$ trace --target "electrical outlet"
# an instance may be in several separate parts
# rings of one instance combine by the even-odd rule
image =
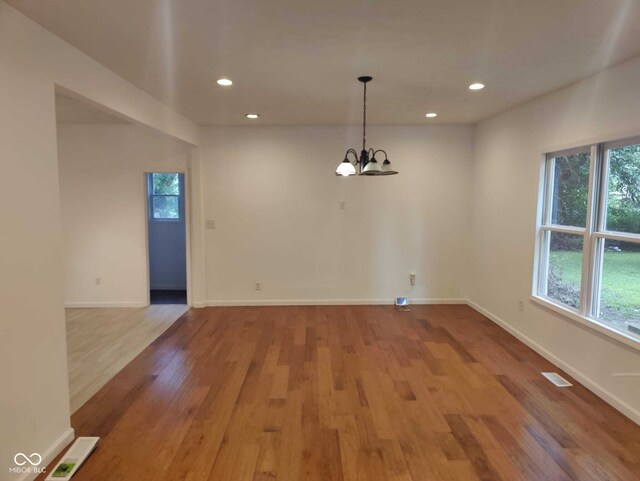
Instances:
[[[206,229],[215,229],[216,225],[215,224],[215,220],[206,220]]]
[[[101,286],[101,279],[102,278],[99,277],[95,278],[95,285],[99,286],[100,284]]]
[[[518,309],[519,311],[523,311],[524,309],[524,302],[521,300],[519,300],[518,303]]]
[[[411,286],[415,286],[416,278],[416,274],[414,273],[410,273],[410,277],[409,275],[410,280],[410,284]]]
[[[255,282],[255,289],[256,291],[260,291],[261,289],[261,283],[262,282],[259,281]]]

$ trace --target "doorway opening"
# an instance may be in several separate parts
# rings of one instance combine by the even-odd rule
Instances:
[[[147,200],[149,271],[150,304],[187,304],[186,240],[185,201],[185,189],[184,174],[177,172],[155,172],[146,174]]]

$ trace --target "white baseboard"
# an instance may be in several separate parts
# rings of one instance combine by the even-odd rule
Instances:
[[[145,302],[128,302],[130,301],[114,302],[109,301],[105,302],[65,302],[65,308],[110,308],[123,307],[132,308],[147,307],[148,304]]]
[[[472,308],[492,321],[501,327],[555,365],[562,369],[599,397],[618,410],[637,424],[640,424],[640,411],[608,391],[592,379],[551,352],[524,334],[519,331],[502,319],[469,299],[466,303]]]
[[[44,453],[39,453],[42,457],[42,461],[39,466],[44,468],[59,454],[61,453],[64,448],[72,442],[75,436],[74,428],[69,427]],[[26,473],[17,477],[15,481],[34,481],[39,475],[38,473]]]
[[[193,306],[197,308],[204,307],[243,306],[288,306],[311,305],[394,305],[394,299],[274,299],[263,299],[261,300],[212,300],[201,302],[194,302]],[[410,303],[418,305],[439,304],[467,304],[467,300],[463,298],[435,298],[431,299],[423,298],[410,299]]]

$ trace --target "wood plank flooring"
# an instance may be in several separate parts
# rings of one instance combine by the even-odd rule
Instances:
[[[70,405],[72,414],[89,399],[124,367],[139,354],[187,310],[187,305],[158,305],[141,308],[74,308],[65,310],[69,377]]]
[[[102,443],[74,479],[78,481],[94,480],[325,481],[468,481],[640,480],[640,428],[580,385],[560,390],[541,377],[540,372],[558,369],[468,306],[418,306],[408,313],[385,306],[308,306],[191,309],[71,417],[77,435],[101,435]]]

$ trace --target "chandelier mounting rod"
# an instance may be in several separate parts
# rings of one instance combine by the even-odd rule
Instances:
[[[366,149],[366,113],[367,91],[367,83],[372,80],[372,76],[362,76],[357,79],[363,83],[364,88],[363,99],[363,133],[362,150],[365,151]]]

